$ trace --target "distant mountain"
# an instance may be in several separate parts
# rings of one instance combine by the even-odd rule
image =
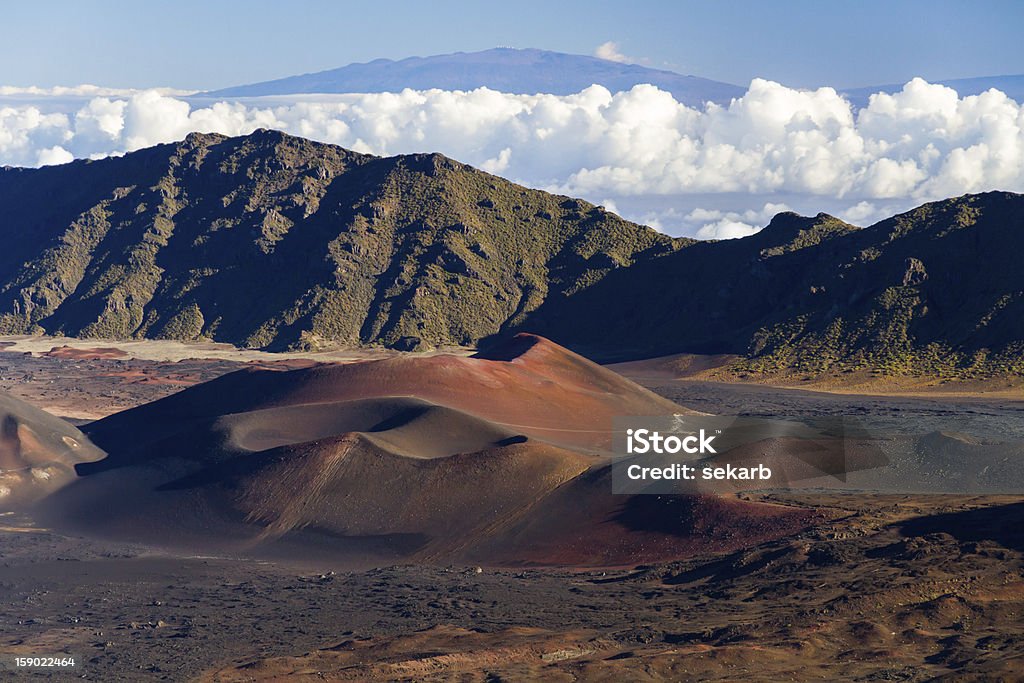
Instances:
[[[681,352],[742,354],[748,357],[751,370],[800,369],[811,373],[831,369],[876,369],[893,373],[911,371],[939,375],[1024,373],[1024,272],[1018,259],[1024,248],[1024,195],[994,192],[931,203],[860,230],[824,213],[812,218],[789,213],[777,215],[765,229],[751,237],[715,243],[705,242],[615,272],[571,299],[553,298],[526,319],[524,326],[593,356],[631,358]]]
[[[210,338],[243,346],[276,349],[334,343],[415,348],[420,344],[471,344],[525,317],[550,296],[566,296],[592,285],[612,270],[689,243],[628,222],[589,203],[522,187],[434,153],[377,158],[263,129],[245,137],[193,134],[180,143],[157,146],[120,157],[36,169],[0,168],[0,334],[43,332],[98,338]]]
[[[408,58],[396,61],[381,59],[325,71],[202,93],[201,97],[249,97],[306,93],[358,93],[397,92],[406,88],[419,89],[469,90],[484,87],[503,92],[524,94],[547,93],[559,95],[572,94],[597,83],[614,92],[628,90],[638,84],[651,84],[671,93],[678,101],[691,106],[701,106],[705,101],[726,104],[746,91],[738,86],[702,78],[591,57],[533,49],[496,48],[479,52]]]
[[[1006,75],[1000,76],[981,77],[938,81],[936,82],[954,89],[962,97],[977,95],[994,88],[1003,92],[1012,99],[1019,103],[1024,103],[1024,75]],[[843,91],[850,101],[858,107],[867,106],[870,95],[880,92],[892,94],[901,90],[905,84],[890,84],[851,89]]]

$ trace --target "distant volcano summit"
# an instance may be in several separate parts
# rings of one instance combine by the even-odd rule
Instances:
[[[587,56],[532,49],[496,48],[478,52],[407,58],[400,60],[380,59],[319,72],[223,89],[200,94],[211,97],[251,97],[288,94],[397,92],[407,88],[416,89],[471,90],[484,87],[503,92],[521,94],[545,93],[559,95],[574,94],[596,83],[614,92],[628,90],[639,84],[650,84],[670,93],[681,103],[698,107],[707,102],[726,104],[733,98],[743,94],[745,88],[708,79]]]

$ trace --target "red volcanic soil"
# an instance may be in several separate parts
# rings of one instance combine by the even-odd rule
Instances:
[[[130,355],[123,350],[109,347],[87,348],[75,348],[66,345],[58,347],[55,347],[41,355],[48,357],[76,360],[88,360],[117,359],[126,358]]]
[[[426,357],[406,356],[349,364],[316,366],[288,372],[270,372],[246,368],[159,401],[115,415],[90,426],[89,433],[101,442],[116,441],[119,434],[132,432],[132,439],[147,439],[147,432],[159,433],[186,420],[210,419],[224,415],[295,406],[309,406],[372,399],[411,397],[464,412],[513,431],[559,445],[590,452],[605,451],[610,447],[612,417],[632,415],[660,415],[691,412],[612,372],[541,337],[523,334],[474,357],[443,355]]]
[[[482,564],[525,565],[619,566],[738,547],[789,534],[818,520],[813,511],[710,497],[669,497],[612,495],[609,468],[612,417],[627,415],[662,415],[689,411],[539,336],[519,335],[476,356],[407,356],[343,365],[319,365],[289,371],[245,369],[86,426],[86,434],[110,454],[105,460],[77,467],[83,478],[48,501],[50,524],[67,522],[121,538],[143,541],[155,538],[190,547],[205,544],[242,553],[361,558],[365,562],[470,560]]]
[[[247,363],[250,367],[259,369],[272,370],[286,370],[303,369],[317,366],[322,364],[321,362],[313,359],[305,358],[286,358],[288,359],[265,361],[267,360],[254,360]],[[363,362],[361,361],[351,361],[354,362]]]

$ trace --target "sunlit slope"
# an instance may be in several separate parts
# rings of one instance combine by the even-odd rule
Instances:
[[[105,454],[73,425],[40,409],[0,392],[0,510],[16,509],[46,496],[75,478],[74,465],[100,459]]]

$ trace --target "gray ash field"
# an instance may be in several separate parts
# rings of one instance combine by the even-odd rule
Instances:
[[[76,674],[92,680],[238,680],[308,678],[312,680],[612,680],[936,680],[1012,680],[1020,671],[1024,649],[1024,537],[1024,506],[1005,499],[838,498],[785,501],[845,509],[846,517],[793,538],[714,557],[614,571],[513,570],[467,567],[401,566],[350,572],[221,558],[178,558],[131,546],[101,543],[36,531],[2,533],[0,648],[4,655],[67,651],[80,658]]]

